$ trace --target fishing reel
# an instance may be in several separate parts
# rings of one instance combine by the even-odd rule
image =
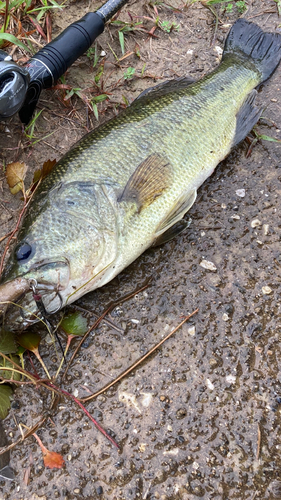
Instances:
[[[37,52],[23,67],[18,66],[4,51],[0,50],[0,121],[12,116],[18,112],[22,123],[28,124],[31,119],[40,95],[42,89],[46,89],[52,87],[56,82],[66,71],[92,44],[97,37],[103,32],[105,24],[128,0],[110,0],[95,12],[89,13],[79,20],[69,26],[55,39]]]

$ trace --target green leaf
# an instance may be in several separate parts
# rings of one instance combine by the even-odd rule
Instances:
[[[95,117],[98,122],[99,118],[99,117],[97,105],[93,102],[92,101],[92,106]]]
[[[124,78],[124,80],[129,79],[133,77],[136,70],[132,67],[128,67],[126,71],[123,76]]]
[[[1,41],[5,40],[14,44],[20,47],[26,51],[29,51],[29,48],[25,45],[13,35],[8,33],[1,33],[0,36],[0,46],[1,44],[2,46]]]
[[[276,139],[272,137],[265,135],[259,135],[259,139],[261,139],[271,142],[276,142],[280,143],[281,141],[281,140]]]
[[[20,373],[14,371],[8,370],[2,370],[1,368],[0,373],[0,378],[11,380],[19,381],[21,377]],[[0,358],[0,367],[3,368],[14,368],[14,366],[12,362],[8,361],[4,358]],[[10,356],[11,360],[18,364],[19,360],[17,356]]]
[[[125,53],[125,48],[124,39],[124,35],[122,31],[119,31],[119,40],[121,48],[122,54],[123,56]]]
[[[8,412],[10,408],[10,401],[12,397],[13,393],[13,391],[11,387],[7,385],[0,385],[0,419],[5,419],[8,414]]]
[[[2,329],[0,332],[0,352],[4,353],[5,354],[9,354],[15,352],[17,350],[13,333],[7,330]]]
[[[41,341],[41,339],[40,335],[34,332],[26,331],[21,334],[17,339],[18,343],[23,347],[28,350],[32,351],[37,350],[39,345]]]
[[[83,336],[87,331],[88,329],[88,322],[86,318],[80,313],[79,312],[75,312],[69,314],[64,317],[60,325],[63,330],[64,330],[66,334],[71,335]]]

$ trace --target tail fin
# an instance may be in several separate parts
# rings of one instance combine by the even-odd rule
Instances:
[[[254,23],[249,22],[242,18],[240,18],[235,22],[230,31],[226,40],[223,55],[223,59],[229,55],[234,54],[251,60],[261,74],[261,83],[270,77],[277,67],[281,59],[281,34],[266,33]]]

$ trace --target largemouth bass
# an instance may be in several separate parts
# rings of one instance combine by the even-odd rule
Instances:
[[[229,31],[219,67],[198,81],[191,82],[186,77],[164,83],[143,92],[124,112],[87,135],[66,154],[40,186],[29,208],[18,236],[18,243],[7,264],[0,288],[0,301],[17,300],[21,294],[25,295],[23,305],[27,318],[18,315],[13,327],[26,326],[32,314],[50,314],[111,280],[149,247],[169,240],[186,227],[183,217],[196,200],[197,189],[212,173],[219,162],[225,158],[233,147],[246,137],[260,117],[261,111],[255,104],[256,87],[271,76],[281,59],[281,35],[265,33],[254,24],[240,18]]]

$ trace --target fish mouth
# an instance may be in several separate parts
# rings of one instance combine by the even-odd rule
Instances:
[[[70,276],[70,268],[68,259],[61,259],[54,261],[42,261],[38,264],[33,266],[25,273],[21,276],[9,280],[0,286],[0,317],[3,316],[3,321],[10,329],[20,329],[25,328],[29,325],[45,318],[49,315],[53,314],[63,307],[65,300],[63,292],[68,287]]]

